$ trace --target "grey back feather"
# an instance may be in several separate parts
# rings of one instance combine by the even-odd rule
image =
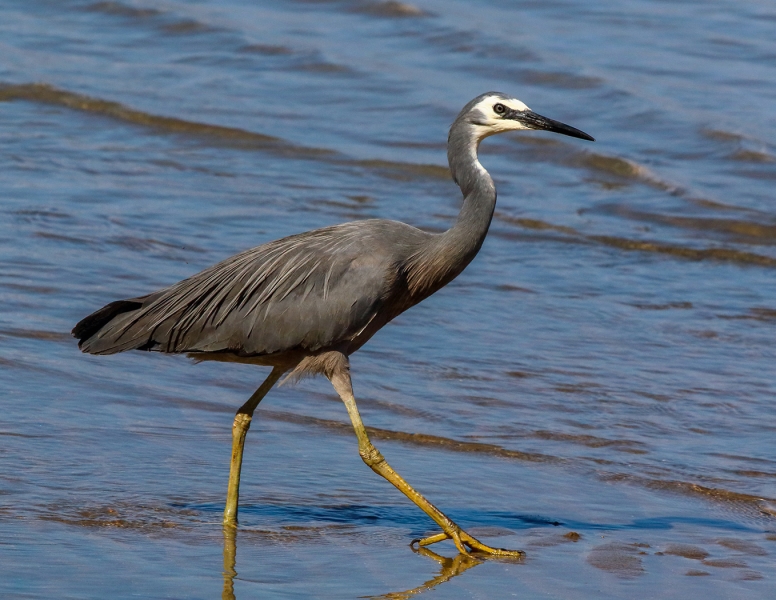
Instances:
[[[307,354],[335,347],[348,353],[346,344],[361,336],[353,349],[392,318],[442,287],[459,274],[478,252],[488,230],[497,198],[494,184],[477,159],[478,136],[475,123],[483,115],[473,108],[486,96],[507,97],[491,91],[476,98],[464,107],[451,127],[448,142],[448,157],[453,177],[463,191],[464,203],[455,226],[443,234],[432,235],[400,222],[377,219],[343,224],[291,236],[242,252],[168,288],[140,297],[111,303],[80,321],[73,331],[83,351],[96,354],[110,354],[131,349],[157,350],[162,352],[229,353],[241,356],[260,356],[297,350]]]
[[[385,306],[395,291],[394,284],[402,264],[429,235],[402,223],[378,219],[334,226],[288,237],[242,252],[170,287],[146,296],[126,301],[128,307],[140,307],[114,316],[94,334],[81,341],[82,350],[96,354],[110,354],[136,348],[169,352],[230,352],[245,356],[264,355],[296,349],[311,352],[351,339],[360,333]]]

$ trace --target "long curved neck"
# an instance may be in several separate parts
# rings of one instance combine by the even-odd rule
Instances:
[[[456,121],[450,131],[448,142],[448,159],[453,179],[460,187],[464,197],[462,207],[455,225],[443,235],[447,244],[453,243],[472,249],[475,255],[485,238],[494,212],[497,195],[495,186],[489,174],[479,162],[477,154],[480,138],[472,126],[462,121]]]
[[[464,120],[458,120],[451,127],[448,142],[448,159],[453,179],[460,187],[464,197],[462,207],[456,222],[448,231],[432,237],[413,259],[408,276],[411,292],[424,296],[431,294],[451,281],[468,265],[478,252],[487,234],[495,207],[497,194],[492,179],[479,162],[477,155],[480,138],[474,128]]]

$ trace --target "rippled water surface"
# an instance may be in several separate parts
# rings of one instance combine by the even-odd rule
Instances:
[[[333,598],[429,596],[443,598],[771,598],[776,576],[776,350],[776,119],[776,6],[766,0],[545,2],[419,0],[412,5],[374,0],[310,1],[7,1],[0,5],[0,349],[0,595],[21,598],[214,598]],[[136,352],[107,357],[83,356],[68,333],[76,321],[105,303],[164,287],[240,250],[292,233],[355,219],[386,217],[438,232],[451,226],[461,199],[444,162],[447,127],[463,103],[492,88],[516,95],[541,114],[572,124],[597,137],[595,145],[544,133],[501,136],[484,141],[480,152],[500,191],[490,235],[472,265],[446,289],[398,318],[352,358],[356,397],[377,445],[400,473],[472,533],[497,546],[526,549],[523,563],[458,558],[449,541],[413,554],[408,540],[434,531],[431,521],[361,462],[344,408],[324,379],[274,389],[261,406],[247,440],[238,537],[224,541],[220,525],[228,466],[232,416],[265,375],[263,369]]]

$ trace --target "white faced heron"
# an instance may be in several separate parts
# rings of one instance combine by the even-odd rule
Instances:
[[[352,390],[348,358],[388,322],[455,279],[477,254],[487,233],[495,207],[496,191],[492,179],[477,159],[479,141],[490,135],[515,130],[546,130],[590,141],[594,138],[577,129],[536,114],[519,100],[492,91],[469,101],[452,124],[448,139],[448,160],[453,179],[463,191],[463,204],[455,225],[442,234],[431,234],[400,222],[378,219],[353,222],[293,235],[238,254],[172,286],[143,296],[111,303],[80,321],[73,330],[82,351],[94,354],[111,354],[133,349],[171,353],[187,353],[196,359],[241,362],[273,367],[270,375],[238,412],[234,420],[231,468],[223,524],[236,527],[238,494],[244,442],[256,406],[284,373],[292,377],[321,374],[328,378],[346,406],[357,437],[361,457],[370,468],[388,480],[436,522],[443,532],[417,541],[422,546],[451,538],[461,553],[471,550],[502,556],[523,556],[522,552],[491,548],[465,532],[396,473],[368,438]]]

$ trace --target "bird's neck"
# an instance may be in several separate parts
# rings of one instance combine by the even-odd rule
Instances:
[[[480,163],[477,154],[480,138],[469,123],[457,122],[451,128],[448,141],[448,158],[452,176],[464,195],[462,206],[455,225],[445,232],[434,237],[417,255],[409,274],[410,289],[416,294],[424,296],[431,294],[451,281],[468,265],[478,252],[489,229],[496,203],[496,189],[490,176]]]
[[[463,194],[463,203],[456,224],[443,235],[448,244],[453,243],[476,253],[479,249],[487,233],[494,212],[497,194],[493,181],[478,159],[478,149],[481,138],[470,124],[457,121],[450,130],[448,142],[448,159],[453,180],[459,185]]]

